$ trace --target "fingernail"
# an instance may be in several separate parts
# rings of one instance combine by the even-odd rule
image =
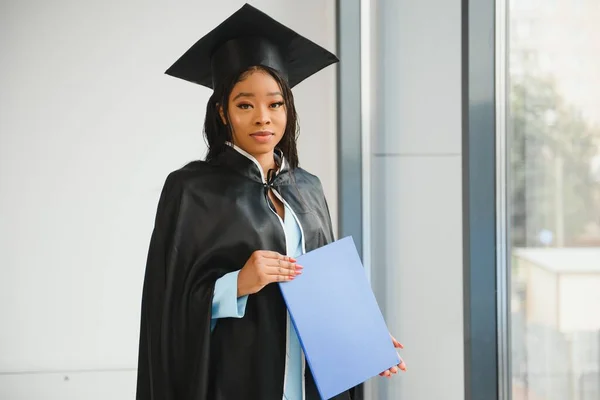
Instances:
[[[302,273],[302,271],[295,271],[296,276],[303,274]]]
[[[300,265],[296,264],[295,267],[297,269],[303,269],[304,267]]]

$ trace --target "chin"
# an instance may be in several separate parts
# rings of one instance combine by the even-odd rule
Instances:
[[[266,143],[262,144],[258,143],[250,143],[238,145],[247,152],[253,155],[259,155],[273,152],[279,141],[273,141],[273,143]]]
[[[263,145],[255,145],[251,147],[249,153],[254,154],[258,154],[256,155],[271,153],[275,150],[275,146],[269,144],[265,144]]]

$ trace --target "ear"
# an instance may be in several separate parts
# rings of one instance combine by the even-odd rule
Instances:
[[[227,125],[227,123],[224,112],[223,107],[218,103],[216,104],[218,111],[219,115],[223,124],[226,125]]]

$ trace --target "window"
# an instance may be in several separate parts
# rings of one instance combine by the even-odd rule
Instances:
[[[569,10],[574,4],[562,2],[539,2],[535,18],[521,8],[509,7],[508,19],[509,31],[524,18],[532,18],[536,28],[510,35],[509,51],[507,132],[498,132],[507,135],[507,163],[509,182],[507,189],[509,254],[511,277],[510,291],[512,400],[600,400],[600,85],[595,84],[600,66],[600,57],[595,38],[600,37],[600,10],[594,2],[576,2],[586,18]],[[546,40],[558,29],[564,33],[556,40]],[[573,76],[572,63],[577,63],[577,77]],[[583,37],[579,32],[591,32]],[[558,10],[551,14],[550,8]]]

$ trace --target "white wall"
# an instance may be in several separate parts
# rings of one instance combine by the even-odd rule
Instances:
[[[371,160],[372,177],[371,272],[373,285],[391,331],[406,346],[402,353],[408,366],[408,372],[388,381],[380,380],[373,386],[373,399],[448,400],[464,400],[462,220],[461,126],[461,2],[457,0],[371,0],[372,87],[371,118],[373,137]]]
[[[148,1],[134,0],[86,1],[62,0],[52,1],[2,1],[0,12],[0,226],[0,399],[130,399],[134,395],[137,354],[140,295],[146,254],[159,192],[168,172],[204,155],[205,148],[201,132],[208,90],[162,74],[195,40],[243,5],[244,1]],[[335,67],[330,67],[294,89],[301,123],[300,153],[302,166],[321,177],[336,224],[336,138]],[[250,2],[330,50],[335,52],[335,0],[265,1]]]

